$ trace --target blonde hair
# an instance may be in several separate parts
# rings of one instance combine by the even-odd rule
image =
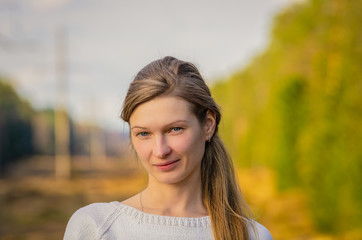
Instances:
[[[210,142],[206,142],[205,151],[201,165],[202,197],[209,214],[211,221],[214,238],[218,240],[245,239],[249,239],[249,235],[248,226],[253,226],[249,218],[249,212],[247,206],[244,201],[236,179],[232,160],[228,154],[223,143],[218,134],[218,125],[221,118],[221,114],[218,106],[212,98],[210,91],[198,70],[193,64],[179,60],[173,57],[166,57],[150,63],[141,70],[130,85],[125,99],[121,116],[123,120],[129,123],[130,116],[139,105],[161,95],[180,97],[190,103],[193,112],[202,125],[205,121],[207,111],[214,113],[216,118],[216,127],[215,132]]]

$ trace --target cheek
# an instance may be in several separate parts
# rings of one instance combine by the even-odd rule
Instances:
[[[202,138],[202,137],[189,136],[185,136],[178,139],[174,143],[173,148],[178,152],[187,155],[194,158],[199,158],[201,161],[202,155],[203,157],[205,147],[205,143]]]
[[[150,149],[149,144],[148,144],[145,142],[139,143],[141,142],[134,141],[133,144],[134,149],[136,152],[140,160],[143,161],[147,160],[147,156],[149,155],[150,151]]]

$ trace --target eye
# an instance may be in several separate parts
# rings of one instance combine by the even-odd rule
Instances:
[[[150,134],[147,132],[141,132],[139,133],[135,136],[146,137]]]
[[[185,128],[179,127],[172,127],[169,131],[170,134],[176,134],[181,133],[184,129]]]
[[[170,130],[176,132],[183,130],[182,129],[181,127],[180,127],[174,127]]]

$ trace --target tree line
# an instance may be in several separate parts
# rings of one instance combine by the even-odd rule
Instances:
[[[0,177],[5,177],[9,172],[9,167],[13,164],[21,160],[27,160],[29,156],[40,155],[55,156],[55,131],[54,120],[55,116],[54,109],[34,109],[29,102],[21,98],[16,91],[11,85],[7,79],[0,77]],[[104,129],[92,123],[79,123],[75,121],[65,111],[65,115],[70,127],[69,132],[70,136],[69,143],[67,143],[71,156],[88,156],[93,159],[101,159],[107,156],[120,157],[126,152],[125,148],[127,136],[125,133]]]
[[[29,155],[33,153],[34,149],[32,143],[33,131],[32,133],[31,118],[34,112],[34,111],[28,102],[20,98],[11,85],[7,84],[3,79],[0,79],[0,176],[4,175],[9,164],[19,159],[25,155]]]
[[[362,1],[326,0],[311,0],[292,5],[275,17],[270,36],[270,42],[264,51],[253,59],[247,67],[224,79],[217,81],[212,88],[213,95],[222,108],[224,118],[220,127],[221,134],[234,160],[241,166],[255,167],[260,166],[268,166],[274,169],[278,176],[278,185],[281,190],[296,187],[302,187],[307,195],[312,216],[316,225],[320,230],[330,232],[345,232],[362,226],[362,56],[362,33],[360,26],[362,19]]]

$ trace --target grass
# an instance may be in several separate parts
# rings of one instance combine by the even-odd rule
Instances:
[[[26,174],[26,167],[19,168],[11,177],[0,180],[0,240],[11,240],[24,239],[28,240],[57,239],[62,239],[67,222],[72,214],[81,207],[94,202],[101,202],[120,201],[133,195],[146,186],[146,177],[143,171],[136,170],[140,167],[132,160],[116,160],[104,163],[106,167],[98,167],[96,171],[87,168],[87,164],[75,164],[72,180],[57,180],[53,177],[51,169],[40,176],[36,174]],[[237,171],[244,195],[254,214],[256,220],[266,226],[270,231],[275,239],[306,239],[323,240],[346,239],[362,239],[362,233],[358,229],[342,236],[335,236],[318,233],[313,226],[308,210],[304,193],[297,189],[281,193],[276,190],[275,177],[273,171],[266,169],[246,169]],[[40,159],[28,162],[34,169],[36,164],[41,164]]]

